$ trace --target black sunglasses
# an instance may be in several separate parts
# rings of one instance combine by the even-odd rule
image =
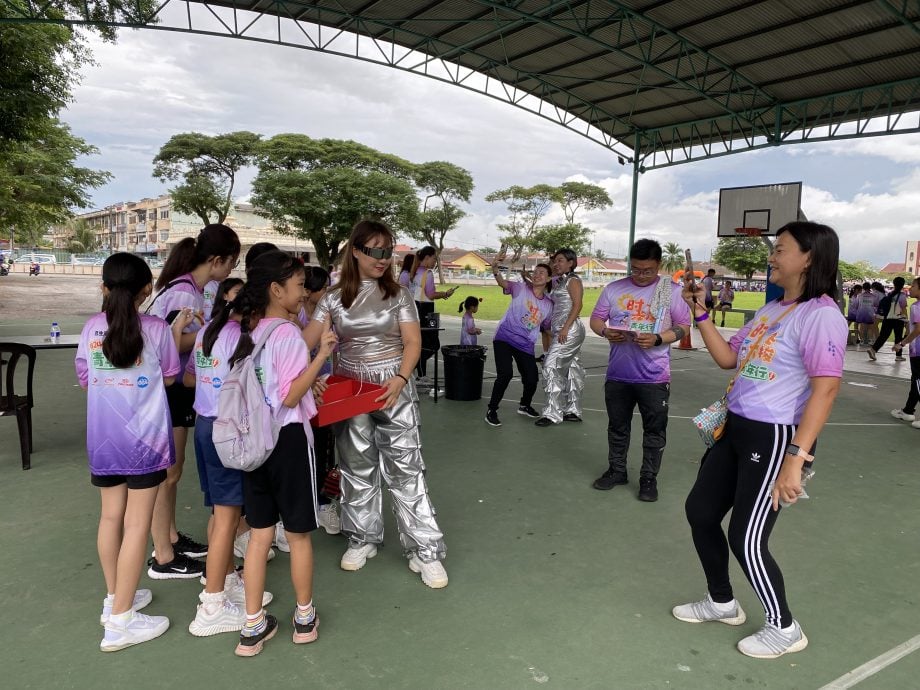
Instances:
[[[383,248],[377,247],[368,247],[356,244],[354,247],[366,255],[377,260],[388,259],[392,257],[394,251],[392,247]]]

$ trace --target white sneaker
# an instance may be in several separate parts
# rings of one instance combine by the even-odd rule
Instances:
[[[376,545],[367,543],[357,547],[349,546],[342,558],[340,562],[340,569],[348,571],[356,571],[363,568],[369,558],[373,558],[377,553],[377,549]]]
[[[327,534],[334,535],[341,533],[341,521],[335,502],[319,506],[317,522],[319,526],[323,528]]]
[[[152,600],[152,592],[148,589],[138,589],[135,593],[134,599],[132,603],[132,610],[137,611],[146,607]],[[109,619],[114,601],[114,596],[108,596],[104,599],[102,612],[100,616],[100,625],[104,626]]]
[[[743,624],[746,620],[746,615],[736,600],[723,605],[712,601],[711,596],[707,593],[706,598],[700,601],[676,606],[672,609],[672,615],[679,620],[686,622],[696,623],[716,621],[735,626]],[[734,604],[730,609],[726,604]]]
[[[895,409],[891,411],[891,414],[894,418],[906,421],[911,421],[912,423],[915,419],[915,415],[906,413],[901,409]]]
[[[224,592],[216,593],[200,592],[199,597],[200,603],[197,608],[195,619],[190,624],[188,629],[193,636],[203,637],[241,630],[246,621],[246,612],[227,598]]]
[[[275,536],[272,544],[279,550],[286,553],[290,553],[290,548],[285,533],[283,524],[280,520],[275,527]]]
[[[104,652],[118,651],[127,647],[154,639],[164,633],[169,628],[169,619],[162,616],[150,616],[137,612],[132,611],[131,616],[126,622],[119,624],[111,616],[105,625],[105,633],[100,645],[100,650]]]
[[[234,555],[239,558],[245,559],[246,552],[250,539],[251,534],[249,530],[237,536],[234,540]],[[270,561],[276,556],[274,549],[269,548],[266,561]]]
[[[448,576],[445,569],[440,561],[425,562],[420,560],[417,556],[412,556],[409,562],[409,568],[412,572],[419,573],[424,584],[431,588],[437,589],[448,586]]]
[[[235,572],[226,576],[225,581],[224,596],[232,603],[245,612],[245,588],[243,580],[239,573]],[[273,599],[273,594],[268,591],[263,591],[262,604],[263,607],[267,606]]]
[[[737,645],[738,650],[747,656],[764,659],[773,659],[788,653],[804,650],[808,644],[808,640],[797,621],[793,620],[791,632],[785,632],[780,628],[768,623],[760,630],[752,635],[742,639]]]
[[[911,426],[914,428],[920,429],[920,420],[919,420],[911,422]]]

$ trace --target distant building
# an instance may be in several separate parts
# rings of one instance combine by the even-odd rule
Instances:
[[[914,276],[920,276],[920,241],[909,241],[906,243],[905,258],[905,270]]]
[[[164,195],[154,198],[145,198],[136,202],[124,202],[77,215],[75,219],[85,221],[95,232],[100,250],[107,252],[124,251],[152,257],[165,258],[176,244],[184,238],[197,236],[203,224],[200,218],[175,211],[170,195]],[[272,242],[285,251],[313,254],[314,249],[310,243],[276,231],[269,219],[257,213],[251,204],[234,203],[224,223],[235,230],[240,238],[243,254],[255,242]],[[69,226],[55,226],[52,231],[54,249],[67,249],[73,233]]]
[[[880,269],[881,274],[896,274],[901,273],[905,271],[905,264],[903,263],[891,262],[893,263],[889,263]]]

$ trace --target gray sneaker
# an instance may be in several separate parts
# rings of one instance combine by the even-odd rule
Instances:
[[[797,621],[793,620],[793,628],[791,632],[785,633],[778,627],[768,623],[759,631],[741,640],[737,645],[738,650],[747,656],[764,659],[774,659],[788,653],[804,650],[808,644],[808,640]]]
[[[697,623],[716,621],[735,626],[743,624],[746,620],[746,616],[736,599],[734,603],[734,608],[728,612],[719,611],[708,592],[706,598],[700,601],[676,606],[672,609],[672,615],[679,620],[686,622]]]

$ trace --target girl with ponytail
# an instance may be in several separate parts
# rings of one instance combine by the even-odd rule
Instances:
[[[240,251],[239,238],[231,228],[220,224],[211,224],[202,229],[197,238],[185,238],[173,248],[155,284],[159,291],[147,309],[148,313],[171,321],[173,315],[183,308],[191,308],[197,319],[186,328],[179,343],[180,365],[184,371],[205,315],[205,290],[209,283],[226,279],[237,264]],[[194,558],[207,555],[207,546],[177,531],[175,516],[177,488],[184,466],[188,429],[195,426],[194,392],[184,386],[181,380],[166,389],[177,460],[168,471],[165,483],[157,499],[152,530],[155,555],[149,562],[148,575],[154,579],[196,579],[204,572],[204,564]]]
[[[151,590],[137,590],[158,489],[174,459],[165,386],[171,384],[180,370],[177,343],[193,316],[191,309],[180,310],[171,327],[163,319],[138,313],[138,308],[152,292],[152,276],[148,264],[134,254],[120,253],[108,257],[102,271],[103,312],[90,317],[82,331],[75,362],[78,381],[87,392],[87,448],[92,484],[100,489],[101,511],[97,539],[99,557],[107,589],[100,620],[106,631],[100,645],[101,651],[114,651],[158,637],[169,627],[168,618],[136,613],[152,601]]]

